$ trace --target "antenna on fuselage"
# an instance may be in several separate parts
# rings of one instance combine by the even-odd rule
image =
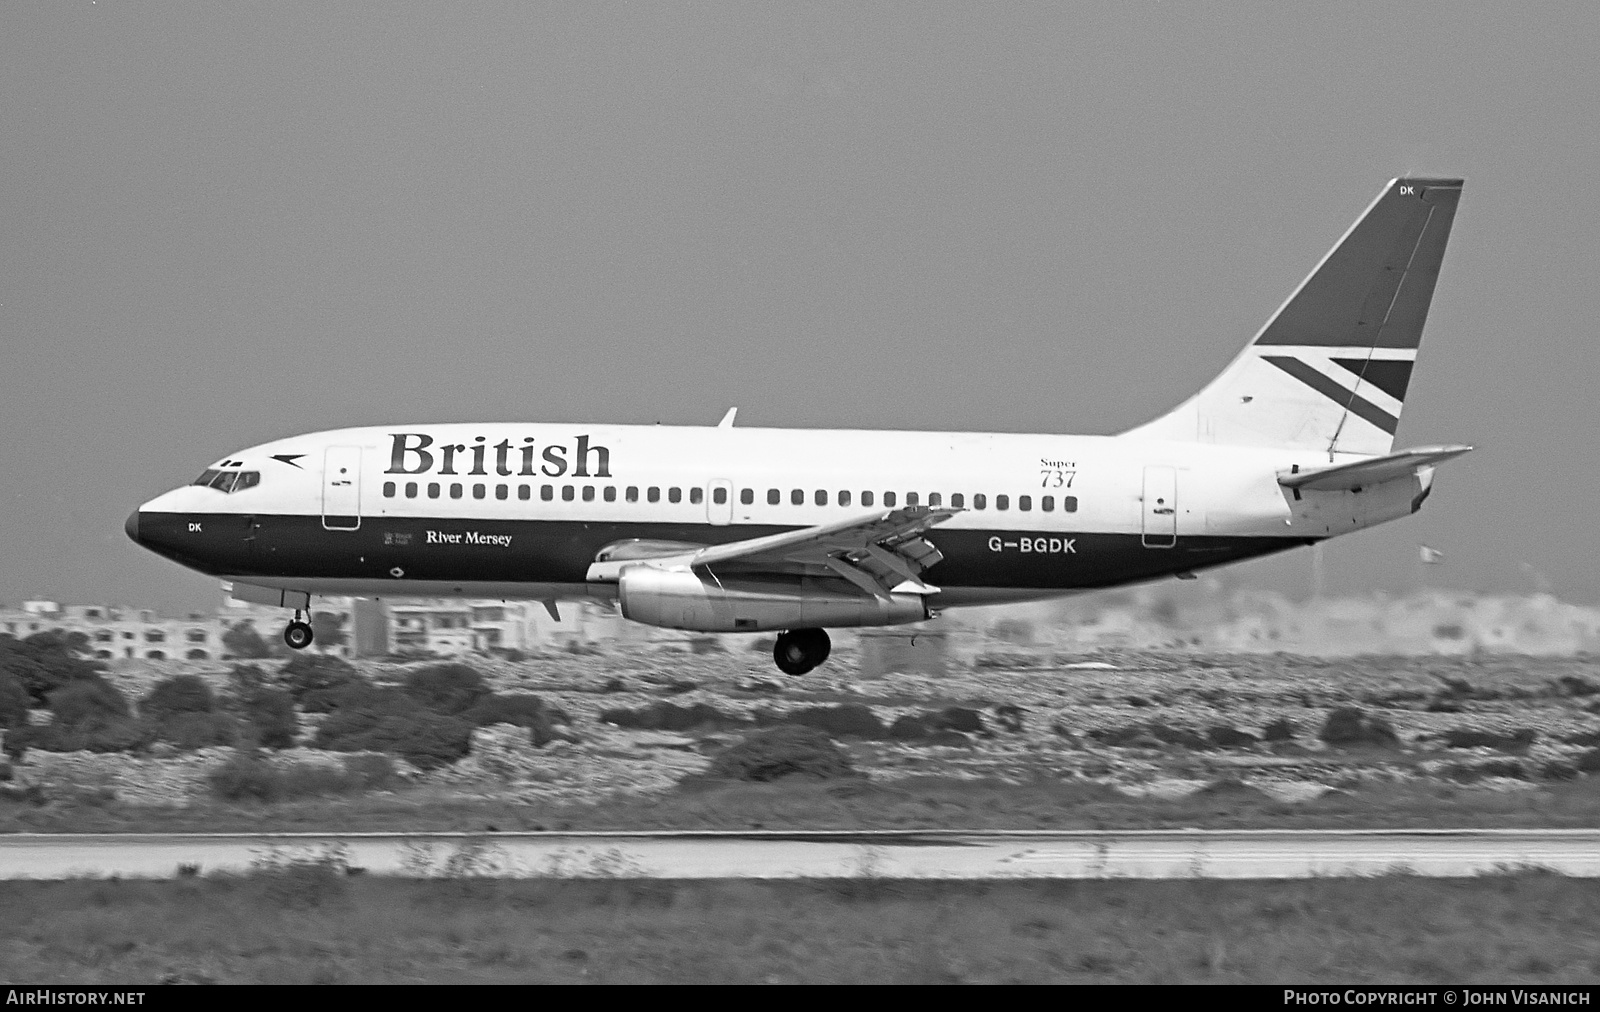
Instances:
[[[726,413],[718,424],[717,428],[733,428],[735,420],[738,409],[737,407],[731,407]]]

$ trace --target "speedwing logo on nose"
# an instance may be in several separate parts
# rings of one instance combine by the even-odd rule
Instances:
[[[302,470],[303,468],[295,462],[306,454],[278,454],[272,455],[272,459],[279,461]]]

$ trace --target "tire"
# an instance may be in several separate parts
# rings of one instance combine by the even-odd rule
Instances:
[[[312,643],[314,636],[312,628],[308,623],[293,621],[286,626],[283,635],[284,641],[291,649],[298,650],[304,649]]]
[[[820,629],[801,629],[780,633],[774,646],[774,664],[785,674],[796,676],[808,673],[826,660],[831,650],[831,643],[825,631]]]

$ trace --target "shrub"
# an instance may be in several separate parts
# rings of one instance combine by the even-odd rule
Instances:
[[[270,802],[353,793],[361,788],[360,779],[341,768],[322,764],[293,763],[279,764],[253,754],[242,754],[229,759],[209,774],[208,779],[213,794],[222,800]]]
[[[215,701],[209,686],[197,675],[181,675],[160,680],[138,704],[141,716],[158,721],[183,713],[211,713],[215,708]]]
[[[1476,748],[1483,747],[1515,752],[1525,751],[1537,738],[1537,733],[1531,729],[1521,728],[1508,735],[1490,731],[1467,729],[1452,729],[1445,732],[1443,738],[1446,746],[1452,748]]]
[[[48,725],[26,726],[14,729],[6,734],[6,752],[16,755],[29,748],[55,752],[90,751],[103,753],[136,750],[154,741],[151,725],[123,717],[110,717],[73,724],[52,723]]]
[[[963,707],[947,707],[935,713],[928,715],[928,721],[935,730],[949,730],[967,733],[985,734],[987,730],[980,714],[974,709]]]
[[[1255,736],[1229,726],[1217,725],[1208,729],[1206,736],[1210,743],[1220,748],[1247,748],[1255,744],[1257,740]]]
[[[251,621],[247,620],[232,625],[223,633],[221,638],[223,647],[227,654],[234,657],[256,659],[270,657],[272,652],[268,644],[259,634]]]
[[[104,663],[79,656],[89,652],[89,641],[84,633],[66,633],[53,630],[32,635],[22,640],[9,635],[0,635],[0,673],[9,674],[20,682],[35,706],[45,706],[51,693],[75,681],[99,678],[105,670]]]
[[[280,680],[296,702],[307,712],[328,712],[340,693],[353,684],[365,686],[369,683],[347,662],[339,658],[325,655],[298,653],[279,671]]]
[[[920,740],[929,736],[934,731],[922,716],[908,714],[897,718],[888,730],[888,736],[893,739],[900,740]]]
[[[538,695],[527,693],[504,694],[492,693],[479,700],[465,716],[477,726],[486,726],[497,723],[505,723],[528,727],[544,721],[559,723],[570,723],[570,717],[560,707],[548,704]]]
[[[314,740],[315,747],[336,751],[387,752],[399,755],[422,769],[432,769],[453,762],[469,753],[473,724],[465,718],[434,713],[423,709],[413,697],[400,690],[373,689],[353,694],[318,727]]]
[[[248,725],[243,733],[254,740],[255,744],[264,748],[281,749],[292,747],[297,731],[297,721],[292,697],[285,690],[262,688],[254,691],[245,698],[241,710]]]
[[[556,724],[570,724],[570,717],[559,707],[546,704],[541,697],[530,694],[492,694],[481,699],[464,717],[477,726],[486,726],[497,723],[506,723],[529,728],[530,743],[538,749],[557,739],[576,741],[573,736],[557,729]]]
[[[19,727],[27,724],[31,699],[20,679],[8,673],[0,672],[0,729]]]
[[[602,711],[600,718],[602,722],[629,729],[682,732],[704,727],[725,727],[740,726],[747,722],[726,714],[705,703],[697,703],[687,707],[668,702],[657,702],[638,709],[614,708]]]
[[[238,741],[238,725],[230,715],[204,712],[187,712],[172,715],[156,725],[155,736],[183,751],[189,751],[214,746],[231,746]]]
[[[386,790],[396,785],[400,780],[399,772],[393,762],[387,755],[377,754],[361,754],[345,757],[344,764],[346,772],[359,781],[363,788],[370,790]]]
[[[831,707],[813,707],[791,712],[784,716],[784,722],[816,729],[834,737],[856,737],[879,739],[886,737],[888,732],[884,724],[870,708],[862,704],[844,704]]]
[[[1318,736],[1328,745],[1345,746],[1398,747],[1398,738],[1389,724],[1380,718],[1370,717],[1357,707],[1342,707],[1331,711]]]
[[[1262,737],[1264,741],[1274,743],[1293,740],[1298,731],[1298,725],[1293,721],[1287,718],[1280,717],[1270,722],[1263,728]]]
[[[714,758],[707,775],[719,779],[759,782],[767,782],[793,776],[823,779],[859,776],[842,750],[823,731],[803,726],[784,726],[752,734]]]
[[[463,664],[445,664],[431,666],[408,674],[404,682],[404,691],[424,707],[436,713],[452,715],[465,713],[484,697],[490,695],[490,690],[484,679],[475,669]]]
[[[129,707],[121,692],[103,677],[95,676],[77,679],[50,693],[49,700],[55,723],[68,726],[103,722],[112,719],[129,717]]]
[[[1195,750],[1207,750],[1212,746],[1205,737],[1188,728],[1172,727],[1159,722],[1152,722],[1148,727],[1150,734],[1162,743],[1179,746]]]

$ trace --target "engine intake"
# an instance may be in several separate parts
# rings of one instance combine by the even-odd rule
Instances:
[[[804,577],[721,578],[684,570],[667,570],[642,565],[626,567],[619,576],[618,596],[624,618],[657,627],[709,632],[731,632],[902,624],[925,620],[930,616],[924,597],[915,594],[865,595],[844,580]]]

